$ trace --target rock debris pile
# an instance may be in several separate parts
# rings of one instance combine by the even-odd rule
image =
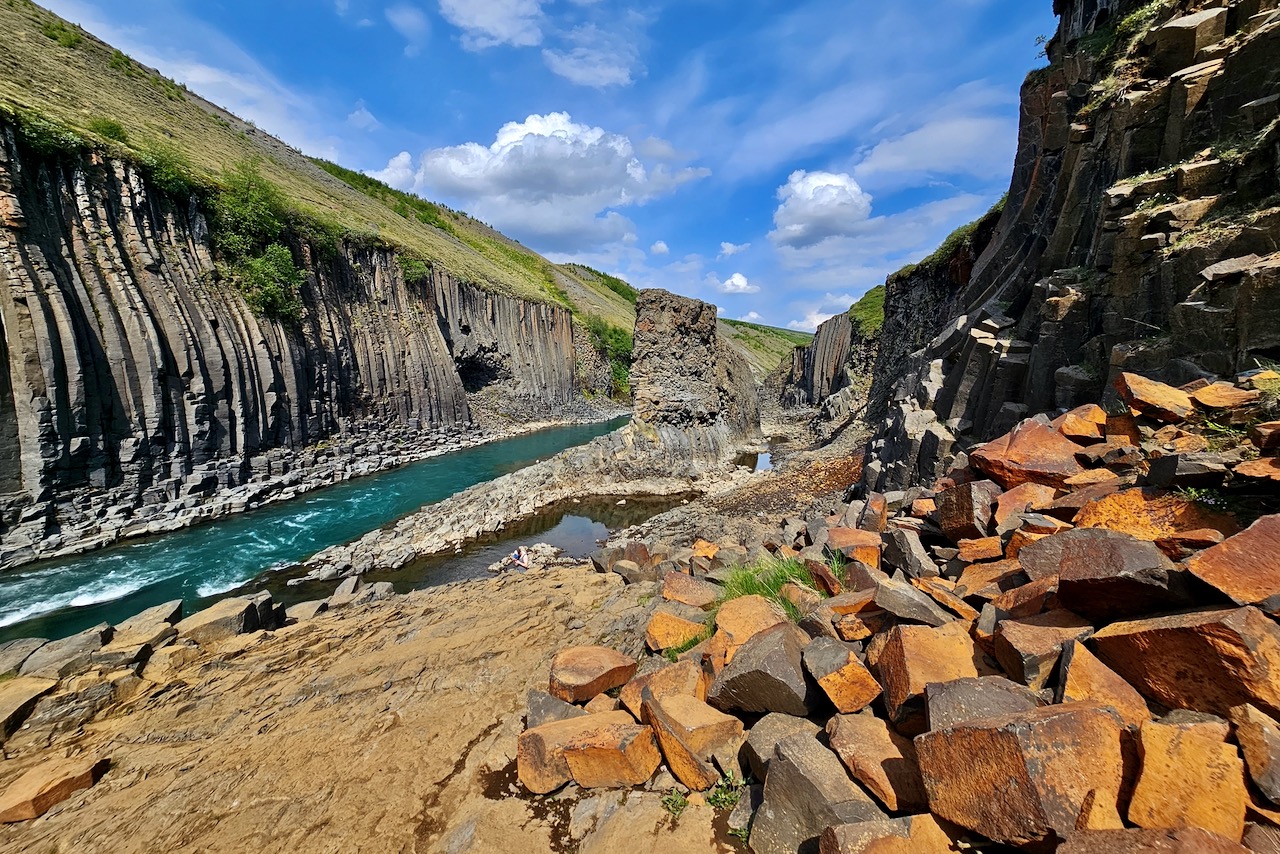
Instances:
[[[1280,519],[1275,502],[1280,426],[1275,419],[1275,372],[1256,371],[1236,381],[1173,387],[1127,372],[1115,382],[1121,404],[1108,411],[1094,405],[1028,420],[975,451],[931,487],[864,496],[809,519],[787,519],[761,544],[694,542],[689,548],[632,542],[597,553],[595,567],[661,592],[645,633],[652,655],[641,660],[598,645],[563,649],[552,663],[546,691],[533,691],[517,755],[519,781],[540,796],[572,782],[585,788],[670,787],[673,799],[738,794],[729,825],[759,854],[818,850],[826,854],[1020,849],[1078,854],[1149,851],[1272,851],[1280,832]],[[786,568],[784,583],[746,588],[742,578],[776,576]]]

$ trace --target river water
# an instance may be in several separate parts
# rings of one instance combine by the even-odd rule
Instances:
[[[328,596],[334,583],[291,590],[285,584],[298,562],[331,545],[347,542],[476,484],[486,482],[609,432],[627,423],[623,418],[605,423],[557,427],[450,453],[337,485],[208,524],[117,545],[100,551],[28,567],[0,576],[0,641],[26,636],[60,638],[102,622],[116,623],[151,606],[179,598],[185,600],[188,614],[230,590],[270,588],[286,601]],[[563,540],[572,553],[604,535],[608,521],[623,525],[641,521],[637,514],[665,509],[637,501],[618,506],[612,501],[556,508],[512,530],[509,536],[538,536],[541,541]],[[473,576],[501,555],[503,539],[478,546],[453,559],[419,562],[411,576],[401,571],[394,578],[399,589]]]

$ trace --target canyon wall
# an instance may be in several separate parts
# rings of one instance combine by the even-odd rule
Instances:
[[[1048,47],[1051,66],[1029,76],[1023,88],[1019,144],[1007,204],[967,271],[959,254],[945,260],[946,274],[891,280],[886,302],[886,324],[869,399],[874,437],[868,448],[867,484],[888,490],[936,478],[973,446],[1004,432],[1025,416],[1097,399],[1120,371],[1135,371],[1177,384],[1208,376],[1230,376],[1280,359],[1280,69],[1280,17],[1276,0],[1170,3],[1162,8],[1126,0],[1057,0],[1061,29]]]
[[[439,272],[408,283],[391,251],[344,245],[334,254],[296,240],[292,251],[306,272],[301,321],[286,325],[253,314],[233,286],[215,280],[205,215],[196,202],[171,199],[156,191],[129,165],[97,155],[71,159],[41,158],[21,148],[11,127],[0,127],[0,412],[0,478],[5,546],[25,548],[51,534],[110,516],[121,524],[137,507],[187,501],[279,473],[279,453],[340,435],[388,435],[387,430],[446,437],[470,426],[469,393],[487,392],[524,416],[552,412],[579,395],[572,318],[567,309],[497,295]]]
[[[789,368],[782,382],[781,405],[786,409],[821,407],[814,423],[820,433],[832,432],[847,423],[850,419],[864,414],[869,385],[881,339],[880,334],[866,336],[859,325],[847,314],[840,314],[819,325],[810,344],[795,348]]]

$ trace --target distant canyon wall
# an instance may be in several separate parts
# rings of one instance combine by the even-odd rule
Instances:
[[[437,271],[421,281],[407,283],[391,251],[347,248],[328,258],[301,242],[292,247],[306,271],[301,322],[294,328],[254,315],[231,285],[215,283],[205,215],[194,201],[177,203],[154,191],[130,165],[93,154],[71,162],[36,157],[19,148],[12,128],[0,126],[0,488],[12,508],[93,491],[112,503],[138,502],[157,488],[172,498],[178,485],[216,470],[219,488],[251,479],[267,451],[311,445],[341,432],[390,425],[424,431],[453,431],[471,419],[467,393],[497,388],[513,408],[544,414],[579,396],[571,313],[564,309],[496,295]]]

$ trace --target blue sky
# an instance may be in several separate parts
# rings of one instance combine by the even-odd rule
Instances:
[[[1006,190],[1015,149],[1019,86],[1027,71],[1042,64],[1035,38],[1055,29],[1050,0],[791,0],[243,0],[47,0],[44,5],[310,154],[325,157],[470,213],[556,260],[584,262],[645,287],[661,287],[717,303],[723,315],[804,329],[841,310],[892,271],[929,253],[953,228],[983,213]]]

